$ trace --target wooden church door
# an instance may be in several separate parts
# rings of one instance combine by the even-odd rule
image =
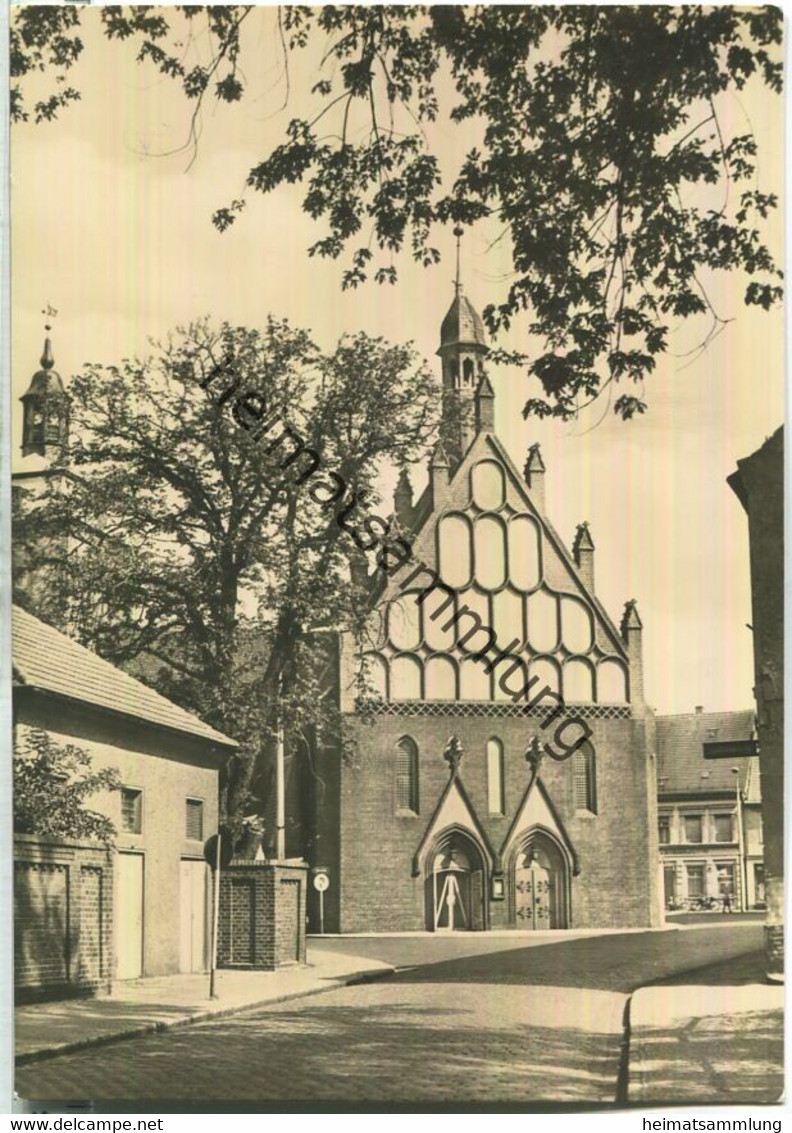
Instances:
[[[516,860],[514,884],[515,900],[515,917],[517,927],[527,930],[556,929],[561,927],[557,899],[557,887],[561,880],[548,856],[532,847],[519,853]]]

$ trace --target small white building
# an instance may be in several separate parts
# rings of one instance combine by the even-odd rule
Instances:
[[[114,980],[205,970],[208,958],[211,882],[203,851],[205,839],[218,830],[219,770],[238,745],[231,739],[28,612],[14,606],[12,632],[14,724],[14,751],[24,751],[27,730],[40,729],[61,746],[73,745],[87,752],[95,769],[117,768],[122,789],[95,795],[87,805],[110,818],[117,832],[107,879],[94,877],[98,862],[82,862],[79,854],[90,849],[28,835],[15,840],[15,915],[17,990],[58,992],[85,983],[84,972],[91,969],[95,987],[105,987]],[[90,899],[84,900],[81,887],[87,875],[96,883]]]

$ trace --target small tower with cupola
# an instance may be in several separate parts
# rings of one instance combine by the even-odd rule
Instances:
[[[61,377],[55,369],[50,334],[51,326],[47,323],[43,353],[40,360],[40,368],[33,376],[27,390],[21,397],[23,408],[22,457],[36,455],[57,461],[62,455],[68,439],[69,402]]]
[[[484,358],[488,351],[483,322],[479,314],[464,294],[461,279],[461,243],[462,229],[458,227],[453,230],[457,243],[455,294],[453,301],[441,325],[441,343],[437,352],[442,362],[444,441],[449,456],[457,463],[461,459],[475,435],[476,394],[484,376]]]

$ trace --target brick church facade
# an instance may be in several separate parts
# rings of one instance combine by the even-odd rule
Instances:
[[[494,432],[494,393],[483,367],[487,348],[482,320],[457,284],[454,300],[442,325],[443,425],[425,490],[416,502],[404,472],[395,491],[393,520],[409,538],[414,558],[386,577],[378,570],[364,643],[341,630],[333,646],[332,691],[342,710],[344,734],[336,743],[313,751],[304,845],[312,867],[328,871],[330,883],[323,897],[323,930],[341,933],[654,926],[661,920],[653,721],[643,695],[640,617],[630,601],[617,627],[594,593],[594,547],[587,525],[581,524],[570,552],[545,512],[543,458],[534,445],[521,476]],[[354,675],[362,662],[370,690],[361,701]],[[309,901],[309,931],[318,931],[318,894]]]

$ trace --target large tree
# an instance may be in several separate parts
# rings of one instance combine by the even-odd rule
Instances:
[[[361,335],[343,338],[332,353],[321,353],[305,332],[270,318],[264,331],[200,322],[178,332],[146,358],[125,360],[119,367],[90,366],[71,381],[71,438],[60,475],[41,497],[18,510],[14,550],[48,582],[36,587],[36,613],[55,622],[67,619],[73,633],[108,659],[127,667],[241,742],[242,749],[228,784],[227,810],[236,821],[244,813],[279,725],[293,736],[333,733],[338,721],[323,679],[326,663],[323,629],[361,626],[370,584],[365,576],[397,535],[379,506],[376,483],[384,462],[403,465],[422,456],[436,429],[438,393],[435,381],[411,350]],[[22,576],[18,601],[28,604],[30,592]]]
[[[573,4],[560,6],[289,6],[277,15],[288,92],[290,56],[311,49],[316,62],[312,113],[288,121],[282,137],[248,172],[247,186],[266,193],[287,182],[306,182],[304,209],[328,227],[310,254],[349,258],[342,285],[357,286],[372,272],[379,283],[396,280],[395,255],[408,243],[414,258],[426,265],[437,262],[436,225],[496,218],[511,249],[514,273],[507,295],[484,313],[494,333],[526,312],[525,327],[543,344],[533,354],[511,354],[540,381],[544,396],[528,400],[524,412],[568,418],[609,386],[619,386],[613,409],[624,418],[645,410],[641,382],[654,369],[672,326],[693,315],[702,319],[701,346],[723,327],[724,319],[711,302],[708,285],[714,272],[738,270],[750,276],[744,301],[766,308],[781,300],[780,274],[761,237],[762,222],[778,202],[756,182],[756,143],[750,130],[728,134],[721,99],[752,80],[781,91],[781,9],[650,5],[606,7]],[[192,107],[188,142],[195,144],[202,106],[207,96],[235,104],[246,96],[247,79],[260,61],[260,39],[251,29],[253,6],[88,9],[110,39],[134,39],[140,59],[180,84]],[[80,93],[65,78],[81,51],[78,8],[17,8],[11,31],[12,114],[19,120],[28,114],[23,87],[36,69],[53,74],[56,83],[35,102],[34,117],[49,120]],[[430,126],[439,117],[446,134],[478,128],[478,145],[461,141],[457,166],[442,172]],[[246,202],[240,198],[217,211],[213,219],[221,230],[234,222]]]

